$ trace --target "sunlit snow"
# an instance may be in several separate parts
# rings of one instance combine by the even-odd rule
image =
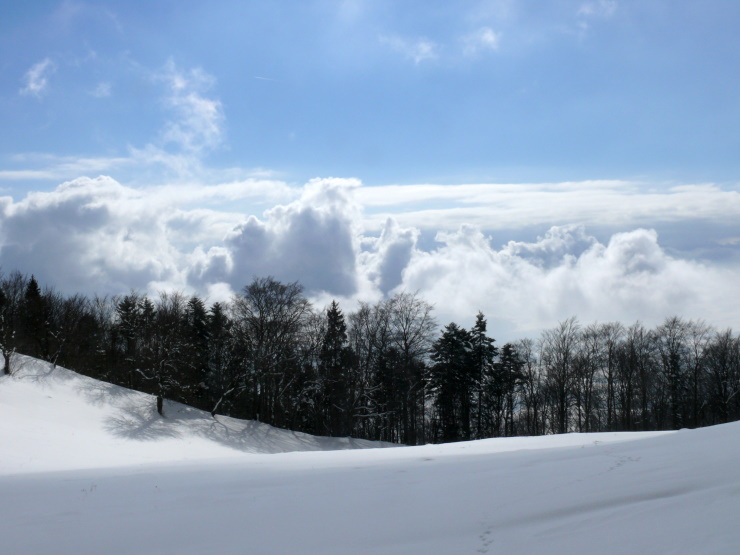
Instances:
[[[0,377],[0,551],[4,553],[519,553],[737,553],[740,549],[740,423],[680,432],[572,434],[534,438],[495,439],[444,445],[388,448],[372,442],[339,438],[320,438],[209,414],[175,403],[165,404],[166,419],[157,416],[152,397],[97,381],[20,356],[15,375]]]

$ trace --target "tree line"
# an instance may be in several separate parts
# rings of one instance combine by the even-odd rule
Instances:
[[[538,340],[524,339],[498,347],[488,334],[485,316],[479,313],[471,330],[451,322],[440,330],[431,305],[417,294],[401,293],[376,303],[364,303],[346,316],[335,301],[323,310],[311,305],[299,283],[283,283],[270,277],[256,278],[229,302],[207,305],[203,299],[174,291],[151,299],[137,292],[111,297],[64,296],[51,288],[42,289],[35,278],[16,272],[0,275],[0,351],[5,375],[12,372],[13,353],[27,354],[102,380],[152,394],[157,411],[163,415],[165,398],[219,414],[257,420],[280,427],[321,435],[346,436],[410,444],[549,433],[677,429],[740,420],[740,339],[730,330],[718,331],[703,322],[670,317],[652,330],[637,322],[627,327],[617,322],[582,325],[573,317],[542,333]]]

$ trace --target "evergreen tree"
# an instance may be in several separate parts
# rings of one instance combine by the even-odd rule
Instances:
[[[23,345],[26,353],[37,358],[48,359],[48,318],[46,302],[42,295],[41,290],[33,274],[27,284],[24,295],[23,314]]]
[[[191,390],[187,396],[188,402],[200,407],[206,399],[210,335],[209,325],[205,305],[200,298],[194,296],[188,301],[185,311],[184,332],[185,350],[184,359],[187,369],[187,381]]]
[[[471,362],[474,382],[475,402],[475,432],[474,437],[479,438],[488,437],[490,433],[485,430],[486,397],[484,387],[492,381],[494,373],[494,363],[498,350],[494,344],[496,340],[487,336],[487,323],[483,314],[478,311],[475,324],[470,331],[471,341]]]
[[[10,375],[10,358],[14,347],[12,339],[14,334],[12,327],[11,319],[10,302],[3,290],[0,287],[0,352],[3,356],[3,375]]]
[[[435,397],[434,404],[437,409],[442,441],[446,442],[470,439],[470,397],[475,384],[474,367],[471,363],[471,336],[466,330],[451,322],[446,327],[441,336],[432,346],[431,358],[434,362],[430,374],[430,386]]]
[[[124,361],[134,365],[138,350],[137,343],[139,333],[140,319],[140,313],[139,298],[137,294],[132,292],[119,301],[116,305],[117,322],[116,327],[117,336],[121,342],[121,350]]]
[[[351,429],[351,374],[352,352],[348,346],[347,327],[342,313],[336,301],[332,302],[326,313],[326,330],[320,353],[320,389],[322,396],[323,414],[325,419],[324,426],[329,435],[340,436],[349,434]]]

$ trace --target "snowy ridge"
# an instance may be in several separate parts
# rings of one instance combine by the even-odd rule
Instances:
[[[175,403],[166,406],[167,419],[157,417],[152,397],[105,384],[25,358],[15,376],[0,377],[0,533],[4,553],[697,553],[737,553],[740,542],[740,423],[668,433],[588,434],[486,440],[454,444],[386,449],[355,449],[377,444],[346,439],[316,438],[250,422],[217,418]]]

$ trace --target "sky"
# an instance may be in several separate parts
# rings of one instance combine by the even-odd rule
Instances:
[[[0,269],[26,272],[65,293],[108,294],[181,290],[215,301],[227,299],[258,275],[302,283],[319,308],[336,299],[349,312],[361,301],[375,302],[401,291],[417,292],[434,306],[441,327],[452,320],[468,327],[482,310],[496,339],[514,341],[575,315],[582,321],[658,322],[677,314],[737,330],[740,311],[740,103],[736,100],[740,82],[740,3],[730,0],[542,0],[389,1],[383,0],[77,2],[43,1],[0,5]]]

